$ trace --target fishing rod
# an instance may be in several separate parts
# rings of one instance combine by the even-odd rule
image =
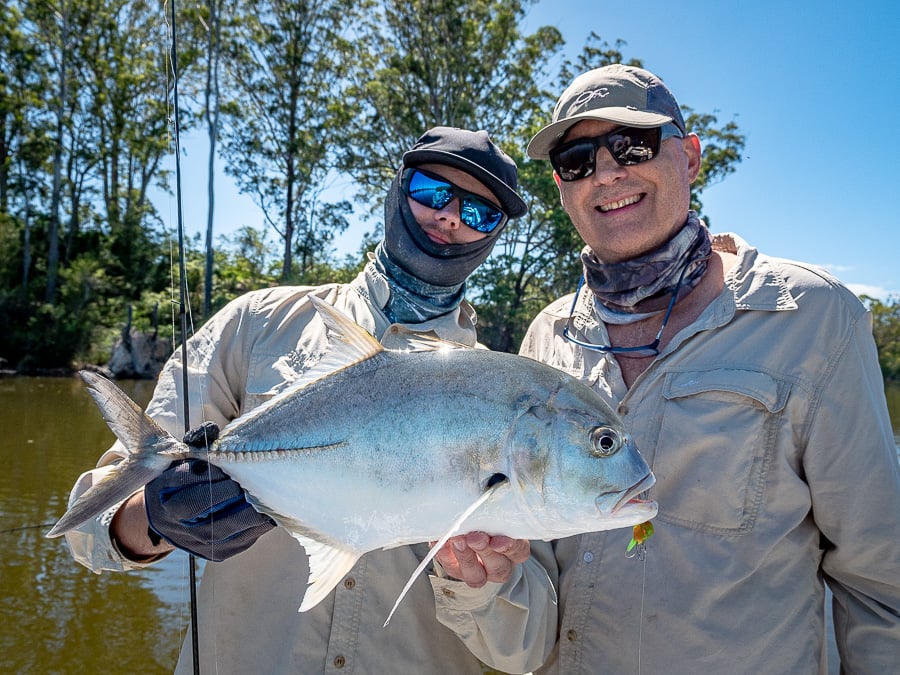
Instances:
[[[190,414],[188,380],[187,325],[187,312],[188,296],[185,254],[181,181],[180,144],[180,124],[178,94],[177,39],[176,20],[176,0],[171,0],[171,58],[173,78],[173,90],[176,185],[176,203],[179,273],[179,311],[181,338],[183,415],[185,435],[190,431]],[[190,553],[188,558],[189,568],[190,606],[192,653],[193,659],[193,672],[198,675],[200,671],[199,664],[198,612],[196,570],[196,557]]]

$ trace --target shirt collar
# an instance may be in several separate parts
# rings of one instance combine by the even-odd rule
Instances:
[[[456,342],[469,346],[476,346],[476,331],[475,327],[477,320],[475,310],[465,299],[456,308],[447,314],[418,324],[400,324],[416,332],[425,333],[431,332],[440,339]],[[372,260],[374,255],[370,252],[364,270],[349,284],[372,305],[372,311],[379,314],[379,322],[389,323],[382,311],[390,296],[390,289],[384,277],[378,273]]]
[[[768,257],[760,254],[758,250],[733,233],[713,234],[713,250],[732,253],[738,256],[737,264],[730,270],[725,279],[725,284],[732,292],[735,310],[779,311],[794,310],[798,308],[796,300],[792,294],[784,277]]]
[[[796,310],[798,306],[784,277],[771,260],[734,233],[717,233],[712,236],[713,250],[737,255],[738,261],[725,277],[725,286],[731,293],[723,292],[704,313],[716,325],[728,322],[736,310],[776,311]],[[572,314],[573,327],[590,338],[596,330],[600,329],[600,324],[593,308],[593,297],[588,288],[582,288]],[[568,318],[573,296],[569,295],[556,301],[545,311],[556,319],[564,320]],[[602,339],[606,337],[603,330]]]

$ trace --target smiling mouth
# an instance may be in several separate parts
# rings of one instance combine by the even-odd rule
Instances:
[[[598,208],[601,212],[606,213],[637,203],[642,199],[642,195],[635,195],[613,202],[600,205]]]

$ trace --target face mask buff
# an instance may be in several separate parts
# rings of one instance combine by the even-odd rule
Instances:
[[[384,238],[383,245],[388,258],[407,273],[429,284],[447,287],[457,286],[465,282],[469,276],[490,254],[496,242],[498,234],[504,228],[499,228],[485,238],[469,244],[439,245],[428,238],[413,216],[401,187],[402,169],[392,182],[385,201]]]

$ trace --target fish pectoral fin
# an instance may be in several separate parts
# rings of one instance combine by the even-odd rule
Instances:
[[[509,482],[507,478],[501,474],[495,474],[489,481],[484,493],[459,516],[431,548],[428,553],[414,571],[401,591],[382,627],[387,627],[394,613],[418,576],[424,571],[447,541],[453,536],[461,532],[465,521],[480,507],[496,493],[508,486]]]
[[[292,532],[292,536],[303,546],[309,558],[309,568],[310,572],[307,588],[298,611],[303,612],[310,610],[325,598],[341,581],[344,577],[354,566],[361,556],[360,552],[341,548]]]

